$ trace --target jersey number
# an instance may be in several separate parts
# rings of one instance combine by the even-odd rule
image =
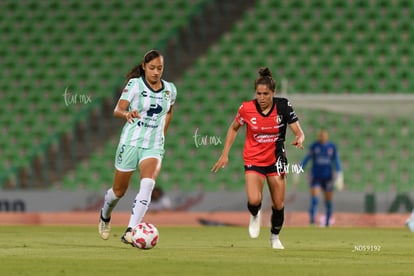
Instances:
[[[120,151],[118,155],[117,160],[118,164],[121,164],[122,162],[122,154],[124,153],[126,145],[124,143],[121,147]]]

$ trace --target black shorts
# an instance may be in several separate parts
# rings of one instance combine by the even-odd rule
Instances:
[[[263,176],[277,176],[286,175],[288,172],[288,161],[287,159],[284,151],[278,151],[277,156],[276,163],[271,165],[267,166],[245,165],[244,167],[245,171],[245,174],[250,173],[257,173]]]
[[[332,178],[327,179],[323,179],[314,177],[311,177],[311,179],[310,184],[311,188],[319,187],[325,192],[332,192],[334,189],[334,183]]]

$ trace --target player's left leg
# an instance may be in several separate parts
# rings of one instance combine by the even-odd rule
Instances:
[[[333,196],[333,192],[332,191],[330,192],[325,192],[325,199],[326,217],[325,226],[329,226],[330,224],[333,211],[332,200]]]
[[[323,183],[322,187],[324,191],[324,198],[325,204],[326,218],[325,225],[326,227],[330,226],[331,219],[333,211],[333,206],[332,202],[333,198],[333,181],[331,180],[329,180],[324,183]]]
[[[319,201],[320,191],[320,181],[313,178],[312,177],[310,184],[310,204],[309,209],[310,225],[314,225],[315,223],[315,219],[317,211]]]
[[[273,248],[278,249],[284,249],[284,247],[280,241],[279,234],[282,228],[284,220],[284,206],[286,186],[286,175],[277,175],[275,176],[268,176],[267,181],[271,197],[272,203],[271,228],[271,236],[270,240]]]

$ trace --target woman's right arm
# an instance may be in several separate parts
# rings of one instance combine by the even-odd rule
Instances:
[[[242,126],[235,120],[234,120],[228,129],[226,136],[226,137],[223,150],[221,155],[219,159],[216,163],[211,170],[213,172],[217,172],[220,168],[224,168],[227,165],[228,161],[228,156],[232,145],[237,135],[238,130]]]
[[[115,108],[113,113],[115,117],[126,119],[129,123],[133,123],[134,122],[133,120],[134,118],[138,118],[140,117],[138,111],[136,110],[129,112],[128,113],[129,101],[122,99],[120,99],[117,104]]]

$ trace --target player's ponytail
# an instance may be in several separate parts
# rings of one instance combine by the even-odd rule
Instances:
[[[144,58],[142,62],[131,69],[126,75],[126,80],[128,81],[133,78],[138,78],[142,76],[145,76],[145,70],[143,69],[143,65],[146,63],[148,63],[154,59],[158,57],[162,56],[160,52],[156,50],[149,50],[144,56]]]
[[[128,81],[133,78],[137,78],[143,75],[145,75],[145,73],[142,67],[142,64],[138,64],[129,71],[126,75],[126,80]]]
[[[272,76],[272,74],[269,68],[267,67],[263,67],[265,68],[260,68],[258,72],[259,73],[259,77],[255,80],[254,86],[255,90],[259,84],[267,85],[268,86],[270,90],[275,91],[276,89],[276,84]]]

